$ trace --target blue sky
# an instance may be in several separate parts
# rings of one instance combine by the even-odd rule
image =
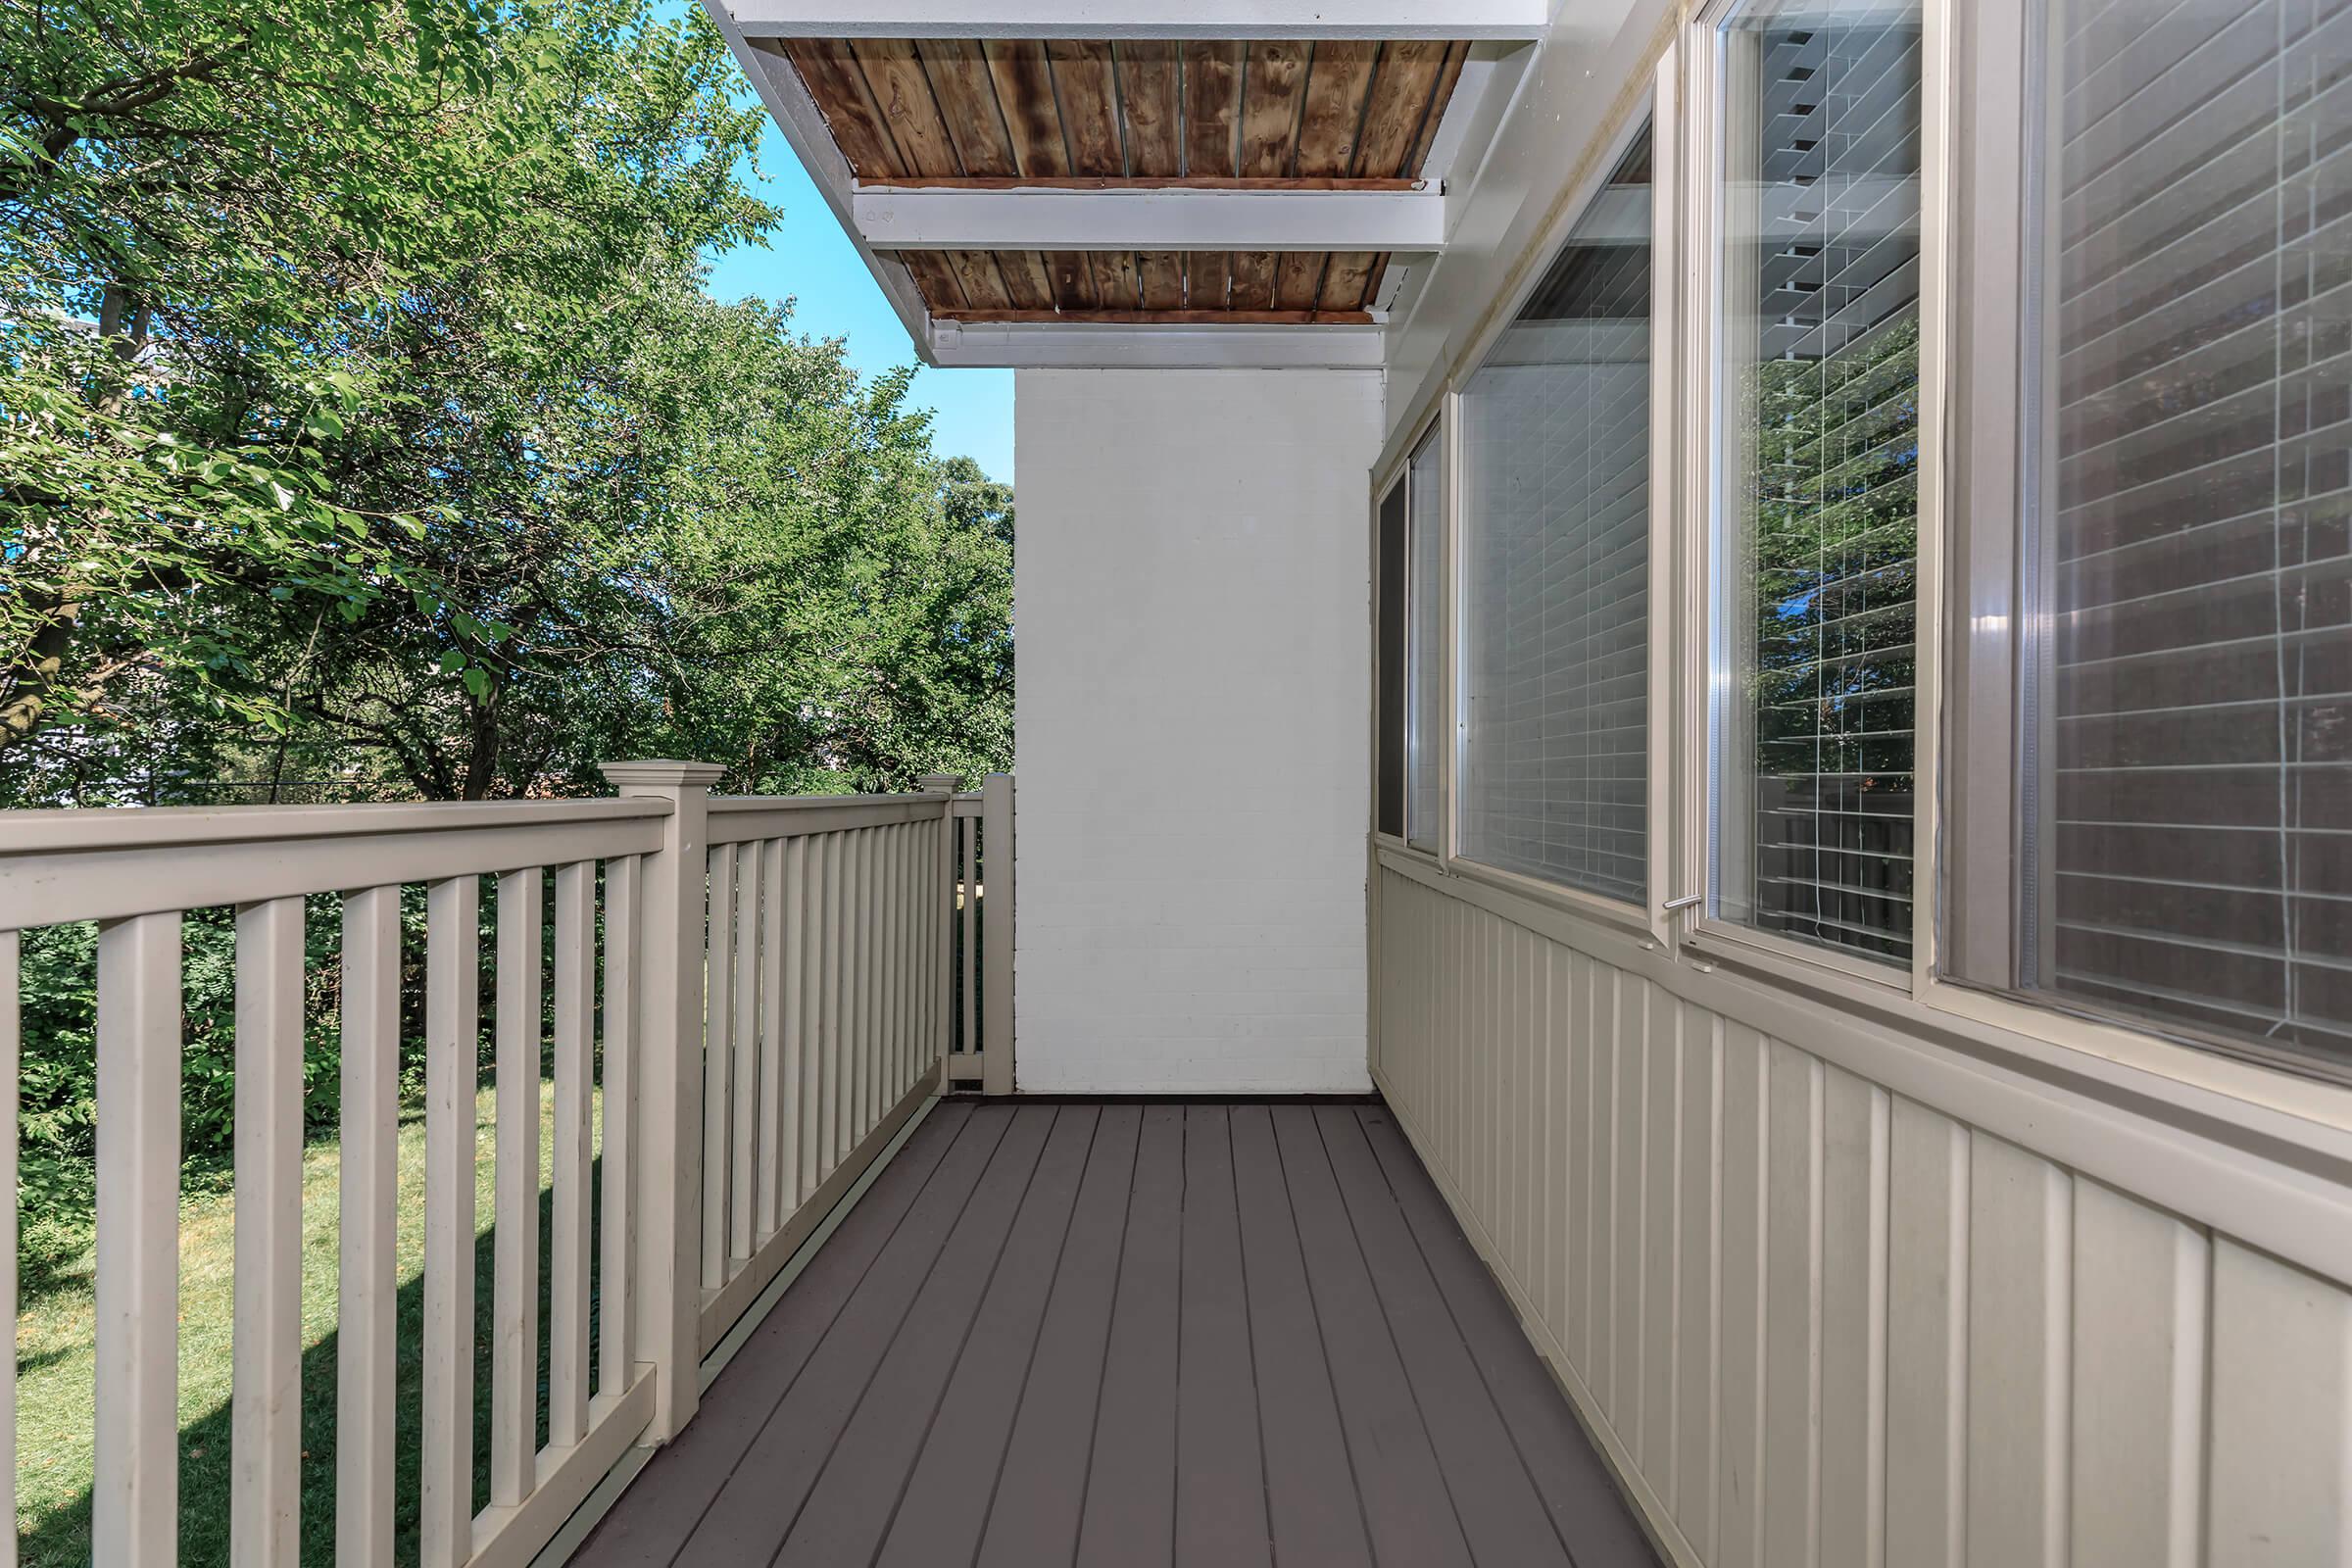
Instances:
[[[783,220],[766,248],[745,247],[714,257],[710,291],[723,301],[749,296],[795,300],[795,326],[815,336],[845,336],[851,365],[869,374],[917,361],[907,333],[782,135],[770,124],[748,179],[766,200],[782,208]],[[969,455],[993,479],[1013,481],[1013,384],[1008,370],[924,368],[914,381],[911,403],[936,411],[934,449],[942,455]]]

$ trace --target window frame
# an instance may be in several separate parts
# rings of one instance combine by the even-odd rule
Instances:
[[[1683,172],[1681,147],[1679,44],[1671,39],[1656,63],[1649,90],[1630,99],[1575,173],[1560,200],[1446,374],[1433,420],[1444,415],[1448,437],[1448,712],[1453,738],[1445,764],[1446,828],[1440,865],[1444,873],[1537,901],[1637,940],[1644,950],[1673,949],[1677,933],[1664,906],[1680,872],[1676,778],[1680,735],[1675,613],[1679,613],[1677,503],[1682,469],[1681,388]],[[1642,906],[1458,856],[1458,780],[1467,731],[1462,650],[1463,532],[1460,400],[1464,389],[1542,282],[1546,270],[1644,127],[1653,134],[1651,425],[1647,584],[1652,609],[1647,625],[1645,901]],[[1404,449],[1418,448],[1419,427]]]
[[[1710,0],[1684,28],[1686,304],[1689,350],[1683,418],[1687,505],[1680,515],[1682,558],[1690,564],[1681,600],[1690,671],[1682,688],[1692,765],[1684,784],[1689,853],[1697,864],[1696,900],[1678,907],[1680,940],[1699,961],[1720,961],[1808,985],[1829,976],[1921,999],[1936,982],[1939,791],[1942,713],[1943,573],[1947,498],[1951,288],[1952,0],[1922,0],[1919,430],[1915,626],[1912,952],[1909,963],[1881,961],[1733,921],[1717,914],[1721,867],[1719,713],[1736,686],[1718,592],[1727,564],[1723,538],[1721,352],[1726,333],[1718,220],[1725,173],[1723,103],[1728,86],[1725,25],[1745,0]]]
[[[1464,769],[1468,743],[1466,560],[1468,520],[1460,409],[1468,388],[1568,245],[1577,226],[1605,193],[1609,177],[1645,131],[1652,139],[1648,505],[1645,537],[1646,614],[1644,632],[1644,894],[1638,903],[1461,856],[1458,791],[1449,788],[1447,833],[1449,868],[1507,891],[1540,895],[1662,948],[1671,942],[1667,888],[1677,880],[1674,770],[1677,730],[1675,716],[1676,517],[1680,470],[1680,173],[1676,49],[1669,43],[1649,92],[1631,103],[1602,142],[1530,254],[1521,275],[1496,305],[1447,383],[1451,452],[1448,488],[1452,501],[1453,624],[1447,647],[1458,671],[1449,689],[1455,730],[1448,783],[1457,782]]]
[[[1373,757],[1375,793],[1378,785],[1379,710],[1379,550],[1380,509],[1391,493],[1401,487],[1405,511],[1399,648],[1404,666],[1399,672],[1399,740],[1404,753],[1399,808],[1401,834],[1391,834],[1379,828],[1377,792],[1374,803],[1372,835],[1377,844],[1444,864],[1450,847],[1450,832],[1441,831],[1435,848],[1414,841],[1411,808],[1412,634],[1415,606],[1412,584],[1416,520],[1411,484],[1413,463],[1435,433],[1450,429],[1448,393],[1410,425],[1393,460],[1376,470],[1371,490],[1371,520],[1373,561],[1372,612],[1374,616]],[[1445,737],[1453,721],[1451,677],[1452,477],[1449,451],[1440,517],[1442,531],[1440,599],[1442,612],[1440,648],[1444,655],[1438,672],[1442,700],[1438,736]],[[1450,822],[1452,747],[1440,744],[1438,807],[1441,829]]]
[[[2305,1082],[2352,1087],[2352,1060],[2107,1005],[2090,996],[2019,982],[2024,945],[2035,947],[2035,973],[2048,972],[2053,930],[2041,913],[2055,908],[2055,841],[2027,832],[2026,793],[2053,741],[2034,668],[2048,659],[2035,593],[2048,590],[2042,537],[2029,531],[2028,505],[2046,510],[2055,450],[2033,451],[2024,435],[2031,415],[2050,440],[2055,366],[2040,354],[2056,329],[2046,251],[2036,277],[2027,247],[2046,241],[2027,213],[2054,219],[2050,99],[2054,7],[2049,0],[1983,0],[1955,51],[1953,69],[1977,114],[1955,141],[1955,198],[1971,215],[1954,285],[1953,426],[1947,439],[1966,461],[1953,465],[1944,708],[1937,738],[1950,745],[1950,767],[1936,782],[1946,800],[1946,842],[1938,843],[1936,900],[1944,945],[1923,995],[1946,1012],[2062,1039],[2128,1060],[2160,1050]],[[2017,193],[2011,201],[1978,202],[1979,188]],[[2200,1082],[2176,1060],[2151,1069]]]

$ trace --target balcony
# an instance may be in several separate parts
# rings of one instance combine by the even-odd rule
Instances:
[[[235,908],[235,1315],[228,1538],[237,1561],[294,1563],[305,1518],[331,1514],[336,1561],[433,1565],[764,1561],[1638,1563],[1654,1559],[1605,1468],[1392,1116],[1378,1100],[1011,1100],[1012,780],[911,796],[713,799],[697,764],[613,765],[619,799],[538,804],[19,812],[0,870],[1,1042],[14,1065],[19,933],[68,921],[98,922],[95,1560],[108,1565],[180,1560],[181,925],[191,910]],[[332,1376],[302,1321],[305,918],[320,898],[340,911],[340,1159]],[[421,1023],[424,1254],[420,1282],[395,1269],[403,1023]],[[399,1359],[421,1351],[421,1414],[414,1478],[401,1472]],[[333,1408],[332,1485],[302,1473],[305,1401]],[[402,1290],[421,1291],[421,1346],[398,1344]],[[421,966],[404,962],[403,901],[422,908]],[[483,1066],[496,1115],[476,1136]]]

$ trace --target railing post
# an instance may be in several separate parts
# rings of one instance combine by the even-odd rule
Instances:
[[[982,861],[983,974],[982,993],[985,1014],[982,1031],[983,1094],[1009,1095],[1015,1089],[1014,1043],[1015,780],[1010,774],[990,774],[983,782],[981,858]]]
[[[699,1404],[703,1075],[708,793],[725,770],[715,765],[670,760],[608,763],[603,771],[622,795],[664,798],[672,807],[659,851],[644,858],[639,884],[638,1125],[635,1274],[636,1362],[652,1364],[658,1379],[648,1440],[664,1443],[680,1431]]]
[[[953,1049],[952,993],[953,937],[956,889],[954,797],[958,780],[956,774],[938,773],[920,775],[921,793],[942,799],[935,862],[938,880],[930,906],[930,935],[934,949],[935,1000],[931,1012],[937,1058],[937,1092],[944,1095],[952,1091],[948,1057]]]

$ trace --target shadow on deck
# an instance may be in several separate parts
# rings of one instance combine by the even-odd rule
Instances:
[[[996,1565],[1567,1565],[1618,1568],[1656,1560],[1577,1422],[1386,1108],[1376,1104],[948,1102],[937,1105],[714,1383],[682,1438],[655,1457],[573,1559],[577,1564]]]

